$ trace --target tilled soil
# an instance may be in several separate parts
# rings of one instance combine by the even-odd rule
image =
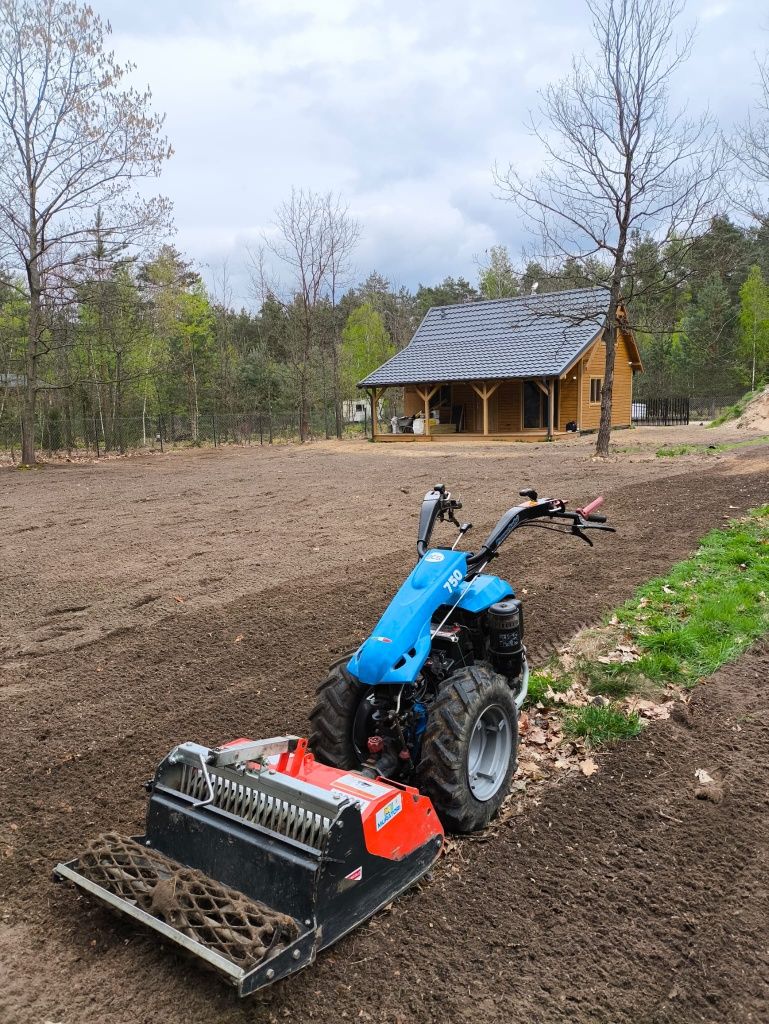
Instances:
[[[539,654],[629,595],[635,586],[690,552],[703,532],[769,495],[766,447],[715,458],[593,463],[585,446],[559,449],[404,454],[361,446],[339,455],[330,450],[180,456],[2,477],[3,505],[13,523],[51,532],[23,542],[30,579],[25,583],[17,538],[3,569],[4,661],[0,679],[1,733],[5,764],[0,779],[0,1019],[19,1022],[228,1022],[291,1019],[384,1021],[704,1022],[769,1020],[769,958],[766,652],[761,647],[699,689],[687,716],[657,727],[607,756],[600,774],[547,792],[540,805],[484,843],[465,839],[438,865],[433,878],[326,954],[313,969],[244,1003],[185,959],[49,881],[51,865],[80,851],[88,837],[105,830],[140,832],[145,797],[139,785],[175,742],[304,730],[314,686],[325,663],[363,637],[412,562],[414,519],[421,493],[438,477],[460,485],[480,535],[519,484],[536,482],[579,503],[603,488],[618,535],[599,536],[595,550],[542,533],[515,534],[496,568],[525,593],[529,644]],[[202,507],[176,529],[139,516],[130,505],[152,489],[166,516],[194,479]],[[726,792],[721,804],[693,799],[698,766],[717,777]],[[67,621],[81,617],[85,627],[46,646],[45,619],[57,611]],[[91,541],[66,542],[77,517],[87,517]],[[161,597],[132,609],[139,588]],[[263,560],[268,569],[248,584],[252,563]]]

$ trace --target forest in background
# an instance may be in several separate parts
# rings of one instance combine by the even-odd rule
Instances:
[[[293,188],[255,248],[246,251],[251,301],[240,309],[233,301],[229,267],[220,266],[206,284],[198,268],[169,242],[173,228],[171,203],[162,196],[142,200],[135,182],[157,176],[173,151],[147,91],[125,86],[133,65],[120,65],[105,45],[110,29],[90,7],[66,0],[0,0],[0,241],[0,447],[15,449],[23,442],[22,462],[33,464],[35,448],[72,448],[84,443],[119,450],[158,437],[195,442],[265,434],[341,437],[360,398],[357,382],[407,344],[429,307],[597,286],[605,290],[606,362],[598,450],[606,454],[610,425],[614,340],[622,309],[637,337],[645,371],[635,379],[635,397],[734,396],[765,384],[769,376],[769,61],[757,65],[761,81],[754,115],[727,136],[707,112],[698,117],[669,110],[668,80],[689,55],[694,34],[675,34],[684,0],[584,0],[597,46],[595,57],[576,57],[570,74],[542,91],[544,128],[534,132],[550,158],[534,179],[522,180],[513,165],[492,175],[501,199],[515,202],[540,240],[541,260],[516,256],[502,243],[479,255],[476,281],[451,276],[410,290],[374,269],[365,277],[354,272],[361,225],[339,194]],[[388,390],[382,414],[398,412],[398,391]]]
[[[309,345],[303,329],[306,312],[299,296],[286,303],[269,294],[256,310],[232,308],[226,267],[221,268],[217,289],[208,289],[191,263],[169,244],[146,262],[124,257],[105,258],[94,224],[94,246],[83,261],[82,278],[56,311],[50,327],[50,350],[44,359],[42,400],[39,405],[40,443],[47,447],[69,447],[81,442],[85,423],[107,449],[145,442],[160,418],[180,417],[184,440],[199,440],[201,417],[211,426],[217,416],[222,435],[237,434],[238,418],[261,416],[263,433],[299,434],[301,391],[306,390],[308,436],[336,436],[338,404],[343,427],[351,417],[349,402],[361,397],[357,382],[407,343],[429,307],[530,294],[535,283],[539,293],[596,284],[577,263],[550,274],[535,261],[518,270],[504,245],[492,248],[474,284],[459,276],[413,290],[394,286],[376,270],[333,302],[324,293],[311,310]],[[720,216],[694,242],[679,251],[673,242],[663,250],[650,238],[634,239],[629,263],[634,283],[628,302],[645,369],[634,381],[637,398],[674,395],[731,397],[767,382],[769,369],[769,225],[746,228]],[[23,374],[23,352],[28,312],[26,297],[6,282],[0,300],[0,443],[18,445],[19,425],[14,381]],[[391,393],[385,413],[394,411],[399,395]],[[129,438],[125,433],[124,420],[134,420]]]

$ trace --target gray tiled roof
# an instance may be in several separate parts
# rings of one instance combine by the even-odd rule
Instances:
[[[359,386],[388,385],[560,375],[595,338],[601,328],[608,304],[608,294],[603,288],[592,288],[431,308],[425,317],[409,345],[360,382]]]

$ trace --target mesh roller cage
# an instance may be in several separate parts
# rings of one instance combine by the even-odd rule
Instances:
[[[298,924],[293,919],[218,883],[201,873],[181,865],[132,839],[109,833],[94,839],[78,860],[77,867],[82,876],[121,898],[132,903],[242,967],[249,969],[268,957],[287,947],[299,934]]]
[[[419,879],[440,853],[443,833],[430,801],[412,788],[317,764],[303,741],[292,737],[266,741],[240,740],[214,750],[190,743],[177,746],[160,765],[150,785],[145,835],[129,838],[108,832],[93,840],[77,859],[57,865],[54,876],[71,882],[95,899],[143,924],[203,960],[246,995],[312,963],[318,952],[343,936]],[[281,751],[251,761],[253,750]]]

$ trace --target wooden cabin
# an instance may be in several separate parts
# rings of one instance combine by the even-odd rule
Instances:
[[[420,417],[415,433],[385,432],[375,420],[374,439],[392,441],[447,440],[468,437],[532,440],[562,436],[571,430],[586,432],[598,430],[606,351],[602,336],[608,302],[607,291],[598,287],[515,298],[467,303],[430,309],[409,344],[357,385],[368,392],[374,409],[388,387],[403,388],[403,415]],[[628,329],[618,333],[612,402],[612,426],[623,427],[631,424],[633,374],[643,369],[632,332]]]

